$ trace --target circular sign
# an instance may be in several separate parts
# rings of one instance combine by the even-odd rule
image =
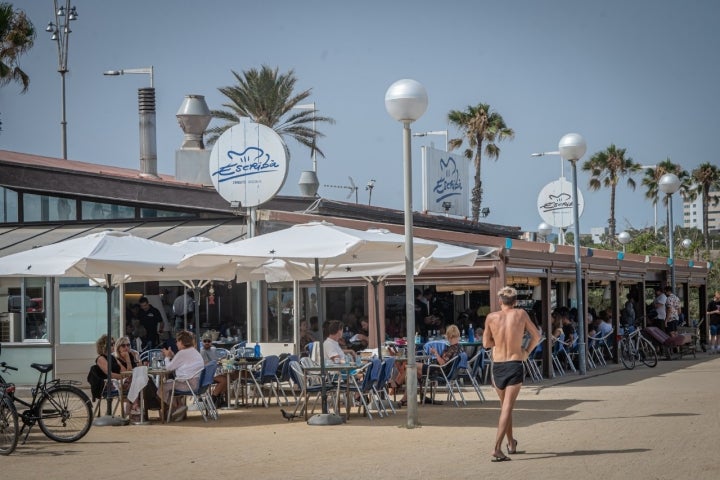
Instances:
[[[218,139],[212,149],[209,162],[209,172],[214,188],[223,198],[232,203],[239,202],[240,207],[256,207],[268,201],[278,193],[284,184],[288,171],[289,153],[285,144],[279,135],[269,127],[252,122],[241,122],[224,132]]]
[[[573,191],[572,184],[562,177],[560,179],[549,183],[540,192],[537,202],[538,212],[544,221],[554,227],[561,228],[566,228],[573,224]],[[584,202],[582,194],[578,189],[578,199],[577,203],[579,216],[583,214]]]

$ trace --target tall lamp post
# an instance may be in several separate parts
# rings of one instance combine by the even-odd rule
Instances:
[[[631,236],[628,232],[624,231],[618,234],[618,240],[622,245],[622,249],[623,254],[625,253],[626,249],[626,245],[632,240]]]
[[[70,22],[77,20],[78,14],[75,6],[70,7],[70,0],[66,0],[65,5],[58,5],[58,0],[54,0],[54,12],[55,22],[49,22],[45,30],[51,34],[51,40],[56,42],[58,54],[58,71],[61,76],[61,146],[63,159],[67,159],[67,132],[65,75],[68,71],[67,62],[68,58],[69,38],[71,32]]]
[[[150,88],[138,88],[139,126],[140,148],[140,164],[141,176],[152,177],[157,177],[156,115],[154,80],[154,66],[147,67],[104,71],[105,76],[119,76],[127,74],[145,74],[149,75],[150,81]]]
[[[673,237],[674,233],[673,218],[673,211],[672,198],[673,194],[679,190],[681,183],[677,175],[671,173],[667,173],[660,178],[658,186],[660,190],[668,196],[668,214],[669,218],[668,223],[669,258],[668,261],[670,265],[670,285],[674,293],[675,290],[675,274],[674,251],[674,241]]]
[[[411,135],[410,124],[418,119],[425,113],[428,103],[428,97],[424,86],[415,80],[403,79],[395,82],[387,90],[385,96],[385,103],[386,109],[390,116],[403,123],[403,160],[404,182],[404,215],[405,237],[405,279],[406,287],[405,291],[406,313],[406,337],[409,343],[415,337],[414,281],[413,254],[412,178],[411,157]],[[417,382],[414,344],[408,346],[407,353],[406,386],[408,394],[407,428],[416,428],[418,419],[417,404],[417,397],[414,393],[417,388]]]
[[[581,135],[574,133],[569,133],[562,137],[559,142],[558,147],[561,157],[571,162],[572,170],[573,206],[573,213],[575,272],[575,276],[577,304],[578,340],[579,374],[586,375],[586,354],[584,308],[582,290],[582,278],[580,254],[580,238],[578,196],[577,177],[577,162],[586,152],[586,143],[584,139]]]

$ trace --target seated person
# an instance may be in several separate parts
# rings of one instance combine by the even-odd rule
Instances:
[[[108,356],[107,358],[108,338],[104,333],[96,342],[96,350],[97,356],[94,363],[97,365],[106,378],[108,373]],[[111,377],[115,381],[112,390],[116,389],[122,379],[120,363],[115,360],[114,356],[111,355],[110,361]],[[111,345],[111,349],[114,349],[115,345],[114,339],[110,339]]]
[[[341,322],[337,320],[330,320],[327,324],[327,337],[323,343],[324,359],[326,363],[345,363],[345,355],[349,354],[355,358],[355,352],[348,349],[343,349],[340,345],[339,341],[343,334],[343,326]]]
[[[447,327],[445,335],[450,345],[445,350],[441,356],[434,347],[429,350],[433,360],[439,365],[444,365],[453,358],[458,355],[463,351],[463,347],[459,344],[461,335],[457,325],[451,325]],[[398,373],[391,385],[394,389],[405,382],[406,370],[404,363],[397,363]],[[421,362],[417,362],[416,369],[419,385],[423,377],[427,374],[428,364]],[[400,401],[403,406],[407,404],[407,392]],[[426,398],[424,402],[428,403],[432,401]]]
[[[315,339],[312,333],[308,328],[308,324],[307,320],[301,320],[299,326],[299,334],[300,338],[299,341],[300,351],[305,352],[307,348],[308,344],[312,343]]]
[[[163,348],[162,352],[165,358],[165,369],[171,372],[174,372],[175,378],[189,379],[189,386],[194,390],[199,387],[199,373],[204,367],[203,358],[196,348],[193,334],[185,330],[181,330],[176,335],[176,345],[178,350],[175,354],[171,348]],[[186,417],[187,412],[187,408],[184,404],[184,398],[177,398],[173,415],[173,419],[177,421],[182,420]],[[162,387],[162,400],[166,405],[169,404],[172,391],[173,379],[167,379]]]
[[[360,319],[360,327],[357,332],[349,339],[350,343],[350,348],[354,351],[364,350],[368,347],[369,343],[369,322],[366,316]]]
[[[137,352],[132,349],[129,337],[125,336],[119,338],[115,343],[115,350],[113,355],[120,367],[120,372],[132,372],[135,367],[143,365]],[[160,408],[156,400],[157,389],[152,378],[148,377],[148,381],[144,388],[145,404],[145,409],[152,408],[150,409]],[[140,395],[131,405],[130,415],[140,416]],[[126,394],[132,381],[132,375],[126,375],[123,380],[123,392]]]
[[[215,385],[212,391],[212,397],[216,407],[219,407],[227,405],[227,400],[225,396],[228,386],[227,373],[220,373],[214,377],[214,381]],[[212,362],[218,363],[221,360],[217,353],[217,349],[212,344],[212,338],[209,333],[205,333],[202,338],[202,346],[200,351],[204,364],[206,365]],[[239,377],[239,372],[235,370],[229,373],[231,380],[235,380]]]

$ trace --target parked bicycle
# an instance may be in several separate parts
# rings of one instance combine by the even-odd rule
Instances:
[[[0,390],[0,455],[9,455],[14,451],[17,445],[19,435],[18,426],[18,415],[12,400],[6,392],[6,387],[3,386]]]
[[[648,339],[644,337],[639,329],[632,329],[626,325],[623,328],[623,334],[618,343],[618,353],[621,361],[626,369],[634,369],[636,361],[640,361],[647,366],[652,368],[656,366],[658,361],[657,352],[654,345]]]
[[[3,404],[7,409],[9,404],[15,412],[15,418],[22,421],[22,426],[18,432],[17,423],[13,426],[10,412],[7,422],[7,440],[3,429],[0,439],[0,446],[11,453],[15,446],[10,447],[12,442],[9,438],[12,431],[16,432],[15,444],[24,431],[23,445],[35,423],[45,435],[54,441],[67,443],[77,441],[87,434],[92,424],[93,417],[92,402],[84,392],[76,386],[80,383],[58,379],[48,380],[48,374],[53,370],[53,365],[32,363],[31,367],[39,372],[38,380],[31,392],[32,398],[30,402],[15,396],[15,385],[8,382],[0,375],[0,388],[4,393]],[[17,371],[19,369],[4,362],[0,362],[0,372],[5,373],[9,370]],[[21,412],[17,412],[17,404],[27,408]],[[1,420],[1,425],[5,425],[5,421]]]

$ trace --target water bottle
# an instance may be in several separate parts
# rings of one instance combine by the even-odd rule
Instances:
[[[466,342],[468,339],[467,335],[466,337],[466,332],[464,328],[461,333],[461,340],[465,340]]]
[[[472,324],[470,324],[468,328],[468,338],[469,342],[475,342],[475,338],[474,329]]]
[[[260,358],[261,356],[261,349],[259,343],[256,342],[255,346],[254,347],[254,354],[255,358]]]
[[[422,341],[420,334],[416,332],[414,341],[415,345],[419,345],[423,342]]]

